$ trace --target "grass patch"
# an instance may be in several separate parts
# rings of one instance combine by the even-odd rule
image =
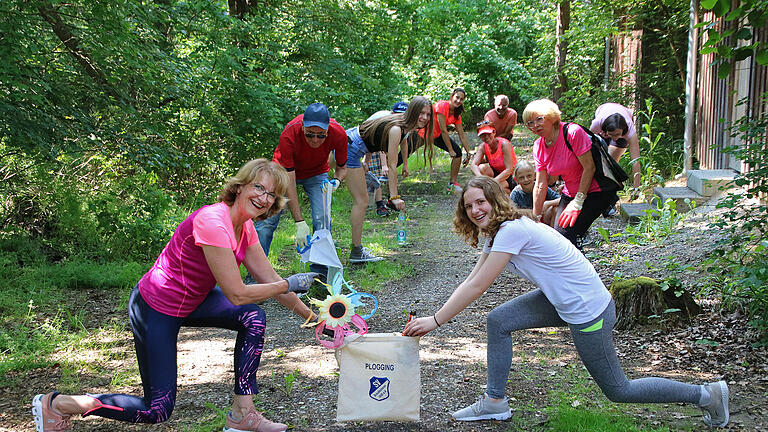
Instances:
[[[0,331],[0,376],[15,371],[24,371],[61,362],[51,358],[51,354],[57,351],[64,351],[92,340],[94,328],[105,323],[89,322],[84,305],[95,291],[107,293],[103,307],[111,310],[115,307],[109,300],[115,298],[119,308],[124,309],[127,304],[127,294],[150,265],[131,262],[99,264],[76,258],[56,264],[44,263],[20,268],[16,265],[11,252],[4,251],[0,267],[0,275],[9,287],[0,298],[0,313],[2,317],[2,327]]]
[[[642,431],[655,432],[669,431],[668,427],[649,428],[637,425],[632,417],[604,410],[586,409],[579,407],[574,407],[566,401],[561,401],[559,405],[552,407],[547,410],[550,416],[545,430],[551,431],[570,432],[592,431],[615,432],[638,432]]]
[[[532,352],[516,351],[518,357],[510,374],[507,389],[514,414],[510,421],[511,427],[507,430],[561,431],[565,432],[596,431],[602,432],[691,430],[695,427],[690,420],[677,420],[695,416],[696,408],[674,404],[636,404],[614,403],[608,400],[590,377],[580,360],[564,362],[563,356],[567,354],[558,349]],[[539,394],[542,398],[530,398],[515,389],[528,387],[527,394]],[[649,420],[638,419],[632,413],[643,413]],[[549,388],[546,394],[531,386]],[[659,420],[667,425],[659,426]],[[651,423],[654,416],[657,420]]]
[[[226,418],[229,408],[221,409],[209,403],[205,403],[205,410],[201,410],[200,416],[196,422],[192,424],[187,424],[182,426],[182,430],[185,432],[203,432],[218,431],[223,429],[226,422]],[[258,402],[256,398],[254,402]]]

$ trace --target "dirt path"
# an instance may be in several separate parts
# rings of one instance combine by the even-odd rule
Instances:
[[[453,321],[421,340],[421,421],[417,423],[335,423],[338,369],[332,351],[320,347],[310,332],[299,328],[300,321],[271,300],[265,303],[268,335],[260,368],[260,393],[258,403],[271,419],[289,422],[299,431],[496,431],[541,429],[547,422],[547,408],[554,394],[581,408],[600,407],[636,416],[646,426],[668,426],[673,430],[701,429],[698,409],[675,404],[649,405],[609,403],[589,379],[575,353],[567,329],[532,330],[516,335],[515,358],[507,389],[514,416],[507,422],[460,423],[451,421],[449,413],[474,401],[485,385],[485,316],[489,310],[510,298],[534,288],[529,283],[504,273],[484,296]],[[766,395],[768,372],[765,349],[750,348],[743,316],[718,316],[713,305],[705,303],[706,312],[690,324],[668,328],[646,327],[614,334],[622,363],[631,378],[649,375],[671,377],[693,383],[726,377],[732,390],[732,430],[768,430]],[[368,322],[372,332],[401,331],[407,309],[423,315],[433,313],[471,270],[478,253],[449,232],[456,196],[426,193],[429,187],[414,185],[404,189],[405,200],[424,199],[428,203],[410,212],[409,238],[414,239],[412,246],[396,250],[388,259],[415,266],[414,276],[383,285],[377,295],[381,308]],[[179,379],[178,402],[170,422],[152,427],[125,424],[90,418],[76,421],[76,431],[186,430],[207,421],[210,426],[193,430],[221,430],[215,418],[229,405],[233,378],[232,358],[234,332],[206,329],[184,329],[179,338]],[[626,275],[653,273],[644,261],[658,262],[671,253],[683,262],[699,262],[702,248],[693,247],[699,227],[685,231],[692,237],[674,236],[661,247],[639,247],[615,244],[587,247],[587,255],[609,257],[593,261],[607,283],[617,270]],[[2,388],[0,431],[32,430],[27,403],[40,388],[49,388],[63,379],[59,369],[35,370],[19,378],[19,388]],[[140,383],[130,381],[119,388],[110,387],[111,375],[91,373],[81,379],[83,386],[95,393],[111,391],[140,393]],[[115,371],[135,370],[130,331],[122,329],[114,348],[128,354],[112,364]],[[597,223],[614,231],[621,228],[618,220],[601,220]],[[393,219],[371,219],[373,224],[393,224]],[[702,339],[719,342],[719,346],[696,344]],[[296,377],[289,392],[285,376]],[[623,259],[609,258],[619,250]],[[439,184],[448,183],[438,174]]]

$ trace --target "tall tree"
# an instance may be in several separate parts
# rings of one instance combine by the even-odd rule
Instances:
[[[564,0],[557,3],[556,32],[555,57],[555,67],[557,80],[553,94],[554,101],[558,101],[561,97],[568,89],[567,77],[565,70],[566,60],[568,49],[568,42],[565,36],[570,27],[571,16],[570,11],[570,0]]]

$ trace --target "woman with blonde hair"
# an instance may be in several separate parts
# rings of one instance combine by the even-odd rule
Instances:
[[[369,199],[366,186],[365,171],[362,165],[362,158],[368,153],[383,151],[386,155],[388,169],[387,173],[390,203],[399,211],[405,210],[405,203],[398,191],[397,167],[398,153],[403,150],[403,161],[408,159],[408,147],[405,137],[411,132],[425,127],[428,131],[424,151],[425,159],[432,156],[432,105],[428,98],[417,96],[411,100],[406,111],[368,120],[361,125],[347,130],[348,141],[347,160],[347,185],[354,199],[350,217],[351,227],[352,247],[349,258],[350,263],[378,262],[384,258],[373,255],[367,248],[362,247],[362,230],[365,213]]]
[[[485,239],[481,255],[472,271],[434,315],[410,320],[403,334],[410,336],[421,336],[446,324],[485,292],[505,268],[535,284],[538,288],[510,300],[489,312],[487,320],[487,384],[485,392],[475,403],[453,413],[454,419],[463,421],[508,419],[512,414],[505,393],[513,356],[512,332],[531,328],[568,326],[576,348],[586,368],[604,394],[613,402],[696,403],[704,412],[704,422],[711,426],[725,426],[728,421],[728,388],[725,381],[696,385],[660,378],[627,379],[620,366],[613,342],[612,331],[616,321],[614,301],[591,264],[574,246],[549,226],[536,222],[531,211],[515,209],[496,181],[487,177],[474,177],[466,184],[454,218],[454,229],[469,245],[476,246],[480,235]]]
[[[289,181],[285,169],[270,161],[260,159],[247,162],[220,192],[217,203],[202,207],[191,214],[180,224],[154,264],[133,289],[129,299],[129,315],[144,392],[143,397],[120,394],[65,395],[54,392],[34,396],[32,409],[37,432],[64,431],[70,428],[70,415],[94,415],[132,423],[159,423],[169,419],[175,404],[177,383],[176,344],[181,326],[226,328],[237,331],[234,353],[235,382],[233,403],[226,420],[226,431],[282,431],[288,429],[285,424],[271,422],[255,409],[253,398],[258,392],[256,377],[265,337],[265,312],[256,304],[271,297],[306,320],[314,314],[296,295],[307,291],[317,273],[296,274],[284,279],[275,272],[264,253],[253,225],[253,219],[262,220],[277,213],[285,206]],[[239,269],[242,263],[258,283],[246,285],[241,279]]]
[[[591,152],[592,140],[580,125],[570,123],[566,129],[561,121],[561,112],[555,103],[547,99],[539,99],[528,104],[523,113],[523,124],[540,137],[534,142],[533,151],[536,179],[533,195],[533,212],[537,217],[541,216],[550,176],[560,176],[565,182],[556,216],[557,224],[554,228],[580,249],[589,227],[605,209],[618,202],[617,190],[602,190],[594,178],[596,168]]]

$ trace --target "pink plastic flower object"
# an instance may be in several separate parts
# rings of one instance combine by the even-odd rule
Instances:
[[[320,322],[316,327],[316,338],[322,346],[331,349],[339,348],[343,344],[345,336],[348,335],[357,333],[364,336],[368,331],[368,327],[365,321],[359,315],[355,314],[350,319],[351,323],[355,325],[359,330],[356,332],[350,329],[350,325],[346,324],[340,327],[331,327],[327,325],[325,321]],[[332,341],[324,339],[321,336],[326,328],[332,331],[334,335]]]
[[[363,317],[355,313],[355,306],[365,306],[361,299],[360,293],[351,289],[339,272],[334,278],[331,285],[325,284],[330,295],[324,300],[311,299],[311,304],[318,307],[318,315],[316,327],[316,337],[322,346],[333,349],[340,347],[343,343],[345,336],[356,333],[362,335],[368,333],[368,327]],[[333,332],[332,342],[320,336],[329,333],[325,330]],[[350,294],[342,294],[342,286],[347,286]],[[352,330],[351,324],[356,327],[358,331]],[[370,317],[371,313],[366,315]]]

